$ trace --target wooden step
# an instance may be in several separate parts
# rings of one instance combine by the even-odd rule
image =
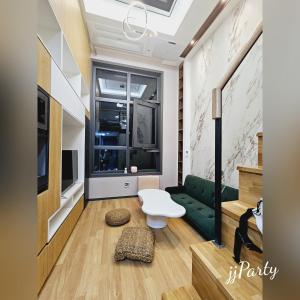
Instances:
[[[253,207],[256,207],[257,203],[260,199],[262,196],[262,185],[263,187],[262,179],[263,171],[262,167],[256,167],[238,166],[237,168],[239,172],[239,200],[240,200],[247,203]]]
[[[249,208],[254,208],[247,203],[237,200],[239,201],[230,201],[222,203],[222,243],[230,250],[233,256],[234,241],[235,231],[239,224],[239,220],[241,215]],[[251,240],[259,247],[263,250],[263,240],[261,232],[258,229],[256,225],[255,218],[251,217],[248,221],[248,235]],[[249,250],[245,247],[242,247],[241,256],[241,260],[245,260],[249,262],[253,267],[261,266],[263,262],[263,254],[253,251]]]
[[[237,201],[232,201],[222,202],[222,212],[237,221],[239,221],[241,215],[249,208],[256,208],[247,203],[240,200],[235,200]],[[253,218],[252,216],[248,221],[248,226],[252,229],[258,232],[259,232],[259,229],[257,227],[254,216]]]
[[[210,300],[235,299],[245,300],[250,299],[262,299],[262,278],[258,276],[248,278],[244,271],[242,274],[241,279],[236,279],[233,284],[226,284],[230,273],[230,267],[234,267],[237,266],[239,272],[239,265],[236,264],[232,258],[232,253],[226,248],[219,249],[211,242],[203,242],[191,246],[192,254],[192,283],[201,298]]]
[[[237,168],[239,171],[247,173],[252,174],[262,175],[263,173],[263,168],[258,166],[254,167],[250,166],[238,166]]]
[[[163,293],[162,298],[162,300],[201,300],[201,299],[195,288],[191,285],[182,287],[176,289]]]
[[[264,133],[260,132],[258,134],[257,132],[258,142],[258,166],[263,166],[263,134]]]

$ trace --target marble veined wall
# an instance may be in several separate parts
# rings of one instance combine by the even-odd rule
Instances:
[[[241,64],[225,87],[222,92],[222,137],[223,141],[222,146],[222,169],[224,173],[224,184],[237,188],[239,184],[238,177],[237,165],[257,166],[258,148],[258,142],[256,134],[262,130],[262,123],[263,119],[262,108],[262,54],[262,41],[263,37],[261,36]]]
[[[253,34],[255,30],[262,20],[262,0],[241,0],[226,17],[218,27],[205,41],[192,57],[188,57],[185,62],[185,82],[189,85],[184,88],[189,90],[189,96],[187,100],[189,113],[189,117],[185,116],[185,122],[191,122],[187,125],[189,132],[184,133],[189,135],[188,144],[186,148],[190,153],[184,157],[184,165],[189,165],[185,172],[214,181],[215,158],[214,151],[214,124],[211,113],[211,97],[212,89],[216,87],[228,69],[233,60]],[[248,101],[251,97],[261,97],[261,91],[257,93],[251,90],[247,95],[247,86],[249,89],[252,82],[258,88],[261,82],[257,83],[251,74],[261,75],[257,69],[257,66],[250,62],[241,67],[241,74],[236,76],[234,80],[230,83],[224,92],[227,98],[224,105],[225,111],[230,112],[236,109],[245,108],[236,105],[236,97],[240,97],[241,93],[245,94],[244,101]],[[225,153],[226,165],[224,165],[227,175],[232,172],[232,167],[235,163],[235,155],[231,153],[231,149],[227,148]],[[241,145],[239,133],[247,134],[247,130],[245,131],[242,124],[238,131],[232,130],[234,137],[231,137],[231,142],[235,145]],[[236,178],[231,174],[225,182],[236,187]],[[228,122],[226,131],[229,135],[232,126],[235,126],[234,122]],[[259,101],[249,100],[249,106],[256,105]],[[261,51],[261,46],[257,46],[252,52]],[[244,136],[243,141],[248,140],[248,136]],[[260,54],[253,54],[256,59]],[[223,138],[223,145],[228,143]],[[250,147],[246,147],[249,155]],[[236,146],[239,150],[242,147]],[[257,113],[253,113],[250,118]],[[234,91],[231,86],[235,87]]]

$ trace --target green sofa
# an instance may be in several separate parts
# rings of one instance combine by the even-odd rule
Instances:
[[[214,207],[215,183],[192,175],[187,175],[183,186],[169,187],[165,189],[171,196],[175,202],[185,207],[186,213],[183,218],[202,235],[205,239],[210,240],[214,239],[215,232],[214,231],[214,218],[215,214]],[[227,186],[223,186],[222,193],[222,201],[238,200],[238,190]]]

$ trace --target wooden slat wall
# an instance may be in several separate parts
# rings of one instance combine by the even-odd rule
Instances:
[[[178,93],[179,97],[178,102],[178,184],[181,185],[183,184],[183,78],[184,74],[183,67],[183,62],[179,67],[179,89]]]

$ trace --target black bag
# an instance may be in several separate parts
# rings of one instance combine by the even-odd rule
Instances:
[[[239,226],[235,231],[234,251],[234,255],[233,258],[235,262],[240,263],[240,257],[242,246],[244,245],[250,250],[255,251],[259,253],[263,253],[263,252],[259,247],[255,245],[248,235],[248,219],[253,216],[253,210],[255,209],[250,208],[242,215],[241,216],[239,222]],[[258,201],[257,207],[256,211],[259,211],[260,205],[262,201]]]

